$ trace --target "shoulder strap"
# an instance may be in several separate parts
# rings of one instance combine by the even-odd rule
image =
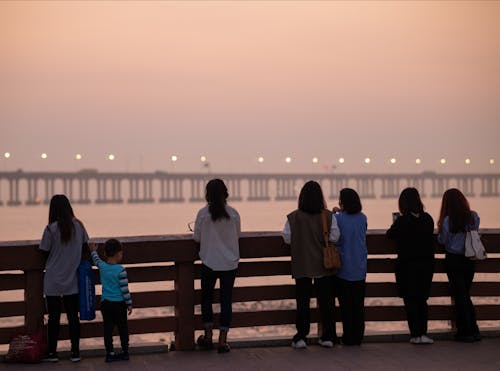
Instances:
[[[329,233],[328,229],[327,220],[326,210],[324,209],[321,211],[322,223],[323,232],[325,247],[328,247],[329,243]]]

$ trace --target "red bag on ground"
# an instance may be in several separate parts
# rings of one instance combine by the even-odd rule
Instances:
[[[16,335],[10,340],[8,352],[5,358],[5,362],[12,363],[37,363],[41,361],[47,350],[46,331],[43,328],[33,334],[21,333]]]

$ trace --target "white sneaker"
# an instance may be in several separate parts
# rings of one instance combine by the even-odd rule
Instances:
[[[434,342],[434,340],[426,335],[422,335],[420,338],[420,343],[423,344],[433,344]]]
[[[420,344],[422,343],[421,338],[422,337],[413,337],[410,339],[410,343],[415,344]]]
[[[333,348],[334,345],[332,341],[326,340],[324,341],[320,339],[319,338],[318,342],[320,346],[327,348]]]
[[[292,342],[291,346],[296,349],[305,349],[307,346],[306,342],[302,339],[301,339],[296,342]]]

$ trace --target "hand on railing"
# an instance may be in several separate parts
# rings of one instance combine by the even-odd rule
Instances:
[[[90,242],[89,245],[90,250],[93,252],[93,251],[97,251],[98,247],[98,244],[94,242]]]

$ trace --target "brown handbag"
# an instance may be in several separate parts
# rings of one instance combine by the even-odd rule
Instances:
[[[322,211],[322,219],[324,242],[325,245],[323,249],[323,264],[326,269],[332,269],[336,271],[340,269],[341,265],[341,261],[338,249],[336,245],[329,241],[329,233],[327,221],[326,211],[324,208]]]

